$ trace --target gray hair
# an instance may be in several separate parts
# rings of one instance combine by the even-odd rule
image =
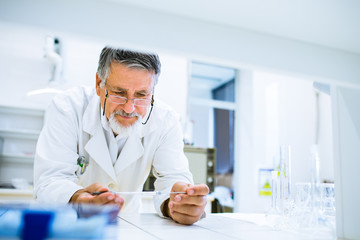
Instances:
[[[157,84],[160,73],[161,65],[159,58],[157,54],[149,53],[145,53],[133,51],[125,49],[114,48],[107,46],[103,48],[103,49],[100,55],[97,72],[102,81],[100,84],[100,87],[104,87],[110,72],[110,66],[112,62],[120,63],[123,64],[129,68],[146,70],[150,72],[154,71],[155,75],[155,85]]]

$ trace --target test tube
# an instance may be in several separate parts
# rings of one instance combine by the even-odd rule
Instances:
[[[271,172],[272,180],[272,184],[271,188],[272,192],[271,207],[270,213],[274,214],[278,213],[278,208],[279,190],[279,175],[278,177],[279,171],[274,170],[274,171]]]
[[[280,185],[281,199],[287,199],[290,197],[291,191],[291,150],[290,145],[283,145],[281,146],[280,147]]]
[[[280,185],[279,192],[280,190],[279,203],[279,210],[281,214],[285,214],[287,212],[288,204],[290,199],[291,185],[291,150],[290,145],[281,145],[280,148]]]
[[[315,145],[311,147],[310,167],[311,177],[311,206],[313,210],[318,210],[319,206],[319,202],[320,180],[319,172],[320,164],[317,146]]]

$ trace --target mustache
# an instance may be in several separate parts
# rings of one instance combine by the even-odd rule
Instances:
[[[118,115],[126,117],[141,117],[141,115],[135,112],[131,113],[126,113],[125,111],[121,110],[120,111],[116,110],[113,112],[114,116]]]

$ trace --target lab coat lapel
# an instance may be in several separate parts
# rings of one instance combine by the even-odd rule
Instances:
[[[128,138],[118,158],[114,167],[115,167],[116,174],[117,173],[125,169],[131,164],[133,163],[137,160],[143,155],[144,151],[142,140],[141,136],[136,135],[132,135],[128,137]]]
[[[88,153],[109,176],[116,182],[117,180],[110,156],[106,140],[102,126],[100,118],[100,106],[99,99],[97,94],[90,99],[89,104],[83,115],[83,130],[92,136],[86,144],[84,148]]]

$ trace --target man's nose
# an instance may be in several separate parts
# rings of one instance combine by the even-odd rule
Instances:
[[[123,106],[123,110],[127,113],[131,113],[135,110],[134,101],[135,100],[128,99],[128,100]]]

